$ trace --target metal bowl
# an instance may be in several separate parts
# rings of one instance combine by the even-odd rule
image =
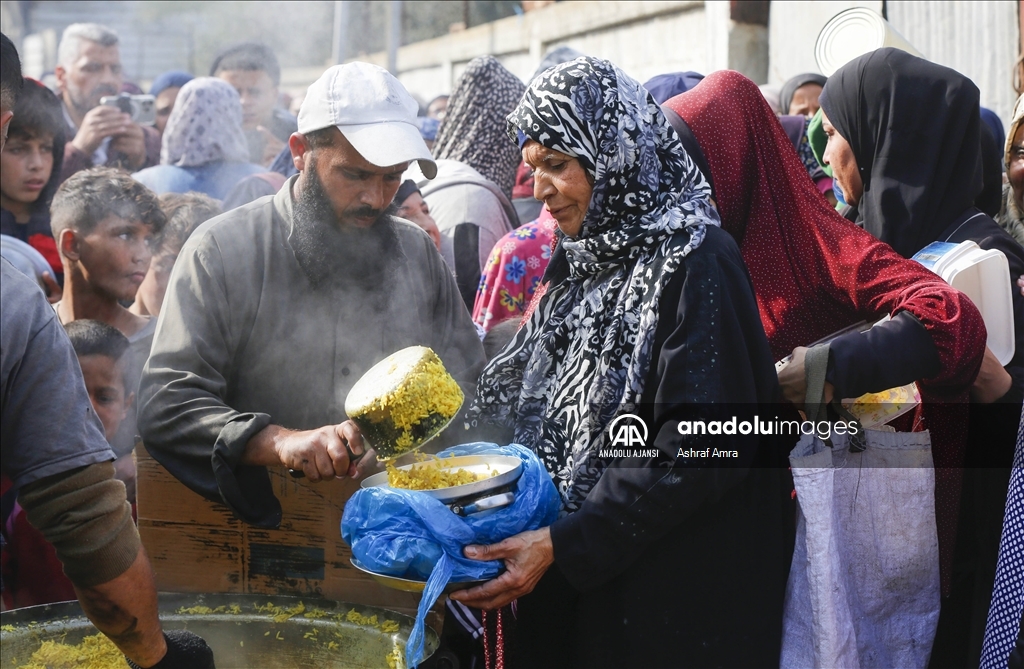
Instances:
[[[387,656],[396,650],[404,665],[404,648],[414,622],[411,617],[379,608],[320,599],[248,594],[180,594],[164,593],[159,596],[159,612],[164,629],[188,629],[203,637],[214,650],[218,668],[257,667],[261,669],[378,669],[388,666]],[[75,644],[98,632],[85,617],[77,602],[62,603],[18,609],[0,614],[3,630],[0,634],[0,666],[14,668],[25,663],[42,642],[52,640]],[[437,649],[439,641],[435,630],[426,627],[425,652],[428,657]],[[353,609],[364,619],[376,615],[378,627],[347,620],[346,616]],[[384,632],[379,627],[384,620],[398,623],[398,632]],[[305,611],[286,618],[280,611],[290,609],[294,611],[301,602]],[[198,613],[194,607],[223,608],[220,612]],[[239,613],[229,612],[237,604]]]
[[[349,561],[355,568],[369,575],[381,585],[401,591],[413,593],[422,593],[426,586],[426,581],[396,577],[371,571],[352,556]],[[449,582],[442,592],[449,594],[458,590],[466,589],[485,582],[490,579],[479,579],[457,582]]]
[[[466,498],[473,497],[502,488],[517,481],[523,472],[522,460],[516,456],[493,455],[471,455],[441,458],[445,465],[444,469],[463,469],[478,474],[487,474],[496,470],[499,474],[471,483],[439,489],[416,491],[421,492],[447,504]],[[388,487],[388,472],[381,472],[363,480],[361,484],[362,488],[379,487]],[[400,466],[399,470],[408,470],[418,464]]]

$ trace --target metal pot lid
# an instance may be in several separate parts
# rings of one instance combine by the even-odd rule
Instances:
[[[515,456],[495,455],[468,455],[442,458],[445,465],[444,469],[464,469],[476,474],[489,474],[497,470],[498,474],[475,482],[451,487],[419,491],[444,503],[449,503],[465,497],[478,495],[514,483],[521,476],[523,468],[521,459]],[[363,480],[361,484],[362,488],[379,487],[389,487],[387,472],[381,472]],[[415,463],[410,465],[403,465],[397,469],[407,470],[419,464]]]
[[[380,584],[386,587],[406,592],[417,593],[422,593],[426,586],[426,581],[397,577],[372,571],[362,564],[354,557],[350,557],[350,563],[357,569],[369,575]],[[444,593],[449,594],[458,590],[465,589],[487,582],[488,578],[456,582],[450,581],[443,590]]]

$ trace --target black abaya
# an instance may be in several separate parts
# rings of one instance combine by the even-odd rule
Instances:
[[[606,667],[777,666],[782,629],[783,596],[792,552],[794,507],[786,458],[791,444],[748,437],[713,437],[708,444],[740,452],[738,462],[676,458],[681,441],[676,424],[701,412],[746,413],[747,417],[778,398],[777,379],[747,273],[735,243],[722,229],[709,227],[706,239],[673,276],[660,301],[655,357],[644,388],[651,389],[636,412],[649,427],[660,456],[646,463],[611,462],[579,511],[557,521],[551,528],[555,562],[533,593],[518,600],[514,658],[520,667]]]

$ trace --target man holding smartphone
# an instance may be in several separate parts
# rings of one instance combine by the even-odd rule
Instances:
[[[159,163],[160,135],[155,129],[132,122],[131,116],[114,107],[99,104],[102,97],[119,95],[123,79],[118,36],[113,30],[99,24],[82,23],[69,25],[63,33],[58,49],[58,62],[55,72],[71,139],[66,145],[61,177],[63,181],[78,171],[96,166],[120,167],[133,172]]]

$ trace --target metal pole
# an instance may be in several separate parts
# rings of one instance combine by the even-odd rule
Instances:
[[[402,0],[390,0],[388,7],[389,13],[389,25],[387,45],[388,61],[387,68],[393,75],[398,76],[397,60],[398,50],[401,46]]]
[[[194,35],[196,30],[196,24],[195,20],[191,20],[186,23],[188,33],[187,36],[187,52],[188,72],[196,72],[195,45]]]
[[[343,62],[347,56],[347,43],[349,16],[349,2],[342,0],[336,0],[334,3],[334,20],[332,46],[332,63],[339,64]]]

